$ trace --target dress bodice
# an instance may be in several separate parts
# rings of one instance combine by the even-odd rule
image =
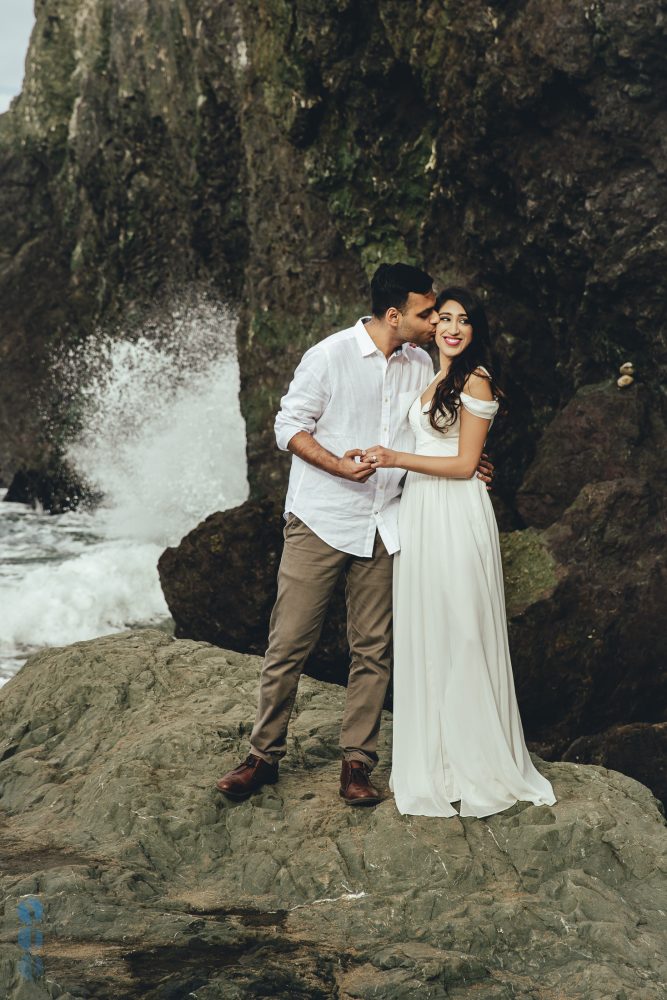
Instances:
[[[411,405],[408,416],[416,441],[416,453],[426,455],[457,456],[459,446],[460,422],[458,413],[454,422],[443,427],[442,431],[435,430],[431,425],[429,418],[431,402],[421,405],[421,396],[418,396]],[[499,408],[498,400],[487,401],[478,399],[462,391],[460,398],[462,406],[474,415],[488,419],[492,422]]]

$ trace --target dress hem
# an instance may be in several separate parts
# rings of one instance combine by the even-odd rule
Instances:
[[[558,800],[554,797],[552,801],[546,801],[527,799],[515,799],[509,804],[483,812],[475,812],[459,810],[454,809],[452,813],[416,811],[411,811],[409,808],[404,811],[400,809],[394,797],[394,803],[396,808],[400,815],[407,816],[421,816],[433,818],[453,818],[456,816],[461,818],[468,817],[483,819],[488,818],[506,811],[519,803],[524,803],[535,806],[552,806],[556,804]]]

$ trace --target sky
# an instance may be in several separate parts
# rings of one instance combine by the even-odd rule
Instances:
[[[20,92],[24,73],[24,64],[30,33],[34,22],[33,5],[35,0],[0,0],[0,112],[7,110],[11,99]]]

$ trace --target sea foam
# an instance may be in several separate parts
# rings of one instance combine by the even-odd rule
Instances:
[[[27,652],[45,645],[65,644],[133,626],[164,621],[168,616],[155,565],[164,546],[174,544],[208,514],[237,505],[247,497],[245,429],[239,406],[239,376],[235,339],[236,317],[224,306],[201,297],[167,310],[132,337],[99,333],[54,361],[54,378],[72,387],[71,408],[78,413],[77,427],[66,449],[67,458],[83,481],[103,498],[96,509],[51,517],[12,504],[0,505],[0,545],[8,556],[0,575],[0,666],[4,678],[17,669]]]

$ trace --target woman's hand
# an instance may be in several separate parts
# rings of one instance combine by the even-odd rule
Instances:
[[[379,445],[363,450],[361,460],[370,463],[374,469],[381,468],[393,468],[397,466],[398,452]]]

